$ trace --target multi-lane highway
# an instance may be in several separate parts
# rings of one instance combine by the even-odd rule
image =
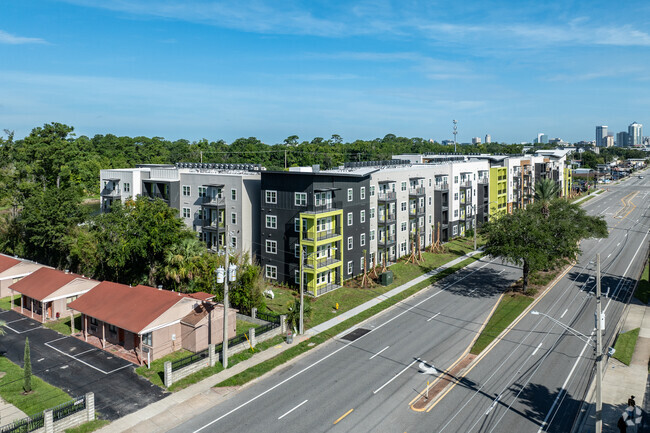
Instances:
[[[417,411],[411,405],[427,384],[453,365],[464,354],[505,288],[520,276],[520,270],[496,260],[483,259],[382,314],[326,344],[264,379],[245,387],[227,400],[173,430],[179,432],[255,431],[274,432],[374,432],[569,431],[593,373],[594,355],[589,337],[593,335],[594,319],[595,255],[600,252],[603,291],[608,293],[602,304],[607,316],[605,340],[609,342],[645,256],[648,243],[648,195],[650,187],[646,180],[634,177],[584,204],[590,214],[604,214],[611,231],[608,239],[583,241],[581,258],[555,285],[536,300],[532,308],[544,314],[525,316],[499,341],[453,379],[452,385]],[[575,328],[579,332],[575,336],[554,320]]]

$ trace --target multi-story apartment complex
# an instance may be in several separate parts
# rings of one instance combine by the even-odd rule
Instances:
[[[260,165],[242,164],[221,164],[179,163],[175,165],[140,165],[135,168],[101,170],[101,209],[106,212],[115,201],[122,201],[140,195],[152,198],[160,198],[171,207],[179,210],[179,215],[188,227],[195,231],[209,248],[224,246],[227,240],[236,251],[257,255],[259,250],[259,219],[251,216],[259,214],[259,203],[261,169]]]

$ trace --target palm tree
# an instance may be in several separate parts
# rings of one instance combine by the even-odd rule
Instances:
[[[551,179],[542,179],[535,184],[535,190],[534,199],[542,204],[542,214],[545,218],[549,218],[549,204],[553,199],[558,197],[560,191],[558,183]]]
[[[289,301],[287,305],[288,309],[286,316],[287,326],[291,329],[296,330],[299,324],[300,310],[300,302],[297,298],[293,302]],[[304,319],[310,317],[312,309],[311,308],[311,304],[306,298],[304,307],[303,312]]]
[[[202,244],[196,238],[185,238],[179,243],[172,246],[165,254],[163,271],[166,279],[171,280],[173,287],[181,289],[186,289],[190,281],[193,277],[197,269],[197,263],[203,252]]]

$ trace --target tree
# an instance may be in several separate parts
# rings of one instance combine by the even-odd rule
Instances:
[[[23,369],[24,375],[24,383],[23,388],[26,394],[32,391],[31,378],[32,374],[31,363],[30,350],[28,338],[27,336],[25,340],[24,357],[24,365]]]
[[[588,216],[581,206],[557,199],[550,202],[548,218],[543,216],[541,203],[535,203],[527,207],[491,220],[483,226],[483,231],[487,238],[485,253],[493,257],[500,257],[505,261],[522,267],[523,275],[523,291],[527,290],[530,272],[554,267],[569,260],[575,259],[580,252],[579,240],[589,237],[608,237],[607,225],[602,217]]]
[[[542,204],[542,213],[547,219],[549,215],[549,205],[550,201],[558,197],[560,190],[558,183],[551,179],[541,179],[540,181],[536,182],[535,187],[534,199]]]
[[[189,291],[189,287],[195,274],[198,270],[197,263],[202,254],[208,254],[204,244],[199,242],[197,238],[187,238],[183,239],[178,243],[171,245],[165,252],[163,270],[164,278],[169,282],[170,288],[180,291]]]

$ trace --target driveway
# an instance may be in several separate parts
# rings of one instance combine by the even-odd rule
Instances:
[[[103,419],[114,420],[140,409],[166,396],[168,393],[136,374],[134,365],[73,337],[65,336],[42,326],[41,324],[14,311],[0,311],[0,319],[7,323],[5,335],[1,339],[1,345],[5,356],[16,364],[23,365],[25,337],[29,337],[33,373],[38,377],[62,389],[74,397],[90,392],[95,393],[95,407]]]

